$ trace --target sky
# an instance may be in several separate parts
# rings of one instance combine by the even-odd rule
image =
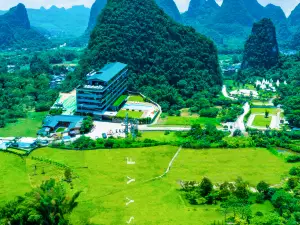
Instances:
[[[95,0],[0,0],[0,9],[2,10],[6,10],[16,5],[21,2],[22,3],[28,8],[39,8],[42,6],[46,7],[44,8],[49,8],[50,6],[55,5],[58,7],[64,7],[68,8],[72,6],[73,5],[84,5],[88,7],[92,7],[91,6]],[[287,15],[289,15],[292,10],[300,3],[300,0],[258,0],[262,5],[266,5],[270,3],[274,4],[275,5],[281,6]],[[187,10],[188,9],[189,1],[191,0],[174,0],[176,3],[180,11],[183,12]],[[221,4],[223,0],[215,0],[220,4]]]

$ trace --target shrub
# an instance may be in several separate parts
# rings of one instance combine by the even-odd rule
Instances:
[[[289,172],[290,175],[295,176],[296,176],[300,175],[300,168],[298,167],[292,167]]]
[[[300,156],[296,155],[291,155],[287,157],[286,160],[287,162],[292,163],[300,162]]]
[[[199,113],[201,115],[199,116],[205,117],[216,118],[219,112],[219,109],[215,108],[204,108],[206,109],[201,109]]]

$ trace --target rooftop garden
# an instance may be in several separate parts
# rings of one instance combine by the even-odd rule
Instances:
[[[131,95],[130,97],[129,95],[128,101],[137,102],[145,102],[144,98],[142,96],[138,95]]]
[[[114,102],[113,106],[116,107],[118,107],[126,100],[128,96],[126,95],[122,95]]]
[[[135,119],[140,119],[142,117],[143,113],[144,112],[138,111],[133,111],[125,110],[121,110],[117,113],[116,117],[119,118],[125,118],[128,112],[128,118]]]

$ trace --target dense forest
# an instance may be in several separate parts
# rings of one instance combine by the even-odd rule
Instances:
[[[202,35],[196,33],[194,29],[180,25],[175,22],[162,11],[152,0],[143,3],[139,0],[130,1],[126,0],[118,1],[112,0],[107,4],[99,18],[98,23],[91,34],[91,38],[85,55],[81,62],[81,68],[74,74],[69,83],[69,86],[75,87],[77,83],[84,80],[86,73],[95,68],[101,67],[109,61],[119,61],[128,64],[130,72],[129,81],[129,89],[140,91],[160,103],[164,110],[169,110],[170,108],[179,109],[186,106],[185,102],[199,92],[209,89],[213,95],[219,93],[222,80],[218,62],[217,50],[213,42]]]
[[[0,16],[0,48],[37,48],[41,49],[50,45],[50,42],[41,34],[35,29],[31,28],[26,9],[23,4],[18,4],[17,6],[12,8],[5,14]]]
[[[252,32],[245,44],[244,54],[242,66],[242,69],[269,69],[276,65],[277,65],[279,56],[279,50],[276,35],[275,27],[270,19],[263,19],[253,25]]]

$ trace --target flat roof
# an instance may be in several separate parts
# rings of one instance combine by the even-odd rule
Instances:
[[[118,62],[114,62],[116,63],[110,63],[105,65],[103,68],[96,72],[91,76],[86,79],[89,80],[98,80],[106,82],[110,81],[113,77],[114,77],[120,72],[127,67],[127,64],[125,64]]]
[[[79,128],[81,127],[82,122],[84,118],[85,117],[80,116],[64,115],[57,115],[55,116],[50,116],[46,117],[46,118],[44,122],[43,128],[48,127],[54,128],[59,122],[63,122],[70,123],[70,124],[68,127],[68,129]]]

